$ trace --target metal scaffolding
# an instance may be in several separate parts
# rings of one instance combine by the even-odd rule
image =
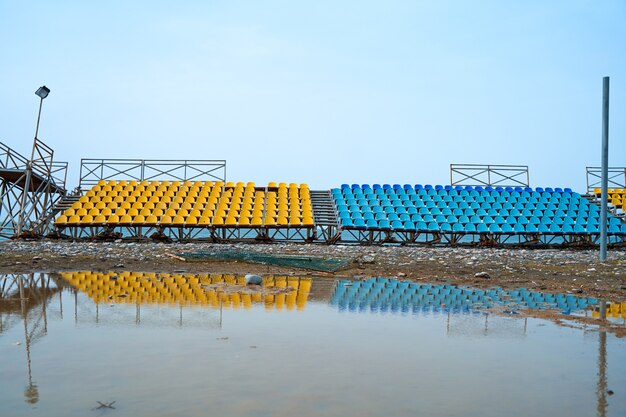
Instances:
[[[68,166],[67,162],[57,162],[53,160],[54,151],[40,140],[35,139],[30,160],[20,154],[6,145],[0,142],[0,238],[25,237],[33,237],[42,236],[50,230],[52,219],[50,215],[52,209],[66,194],[65,186]]]

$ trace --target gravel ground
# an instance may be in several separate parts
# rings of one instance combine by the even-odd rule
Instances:
[[[500,286],[505,288],[522,287],[549,292],[560,292],[590,295],[618,301],[626,301],[626,250],[611,250],[607,262],[599,262],[597,251],[586,250],[463,248],[441,247],[412,247],[288,244],[139,243],[131,242],[67,242],[42,240],[44,241],[0,241],[0,273],[49,272],[80,270],[104,271],[115,270],[127,270],[151,272],[226,273],[293,273],[310,275],[351,277],[372,276],[395,276],[417,281],[433,281],[472,285],[480,287]],[[300,255],[348,260],[347,268],[333,274],[238,262],[202,261],[184,262],[175,254],[203,251],[219,252],[228,250],[249,251],[264,253]]]

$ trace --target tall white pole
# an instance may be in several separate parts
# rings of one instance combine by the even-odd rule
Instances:
[[[608,199],[608,168],[609,128],[609,77],[603,77],[602,126],[602,145],[601,168],[601,206],[600,237],[600,261],[605,261],[607,257],[607,221]]]

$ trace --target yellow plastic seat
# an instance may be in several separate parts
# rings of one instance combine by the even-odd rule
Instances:
[[[240,217],[239,220],[238,224],[241,225],[250,225],[250,219],[247,217]]]
[[[100,214],[96,216],[93,221],[94,224],[100,224],[98,225],[104,224],[108,221],[107,220],[106,216]]]
[[[156,225],[158,222],[158,217],[154,215],[150,215],[145,218],[145,222],[143,222],[147,225]]]
[[[67,222],[69,224],[76,224],[80,223],[80,216],[76,215],[71,215],[73,216],[70,216]]]
[[[172,217],[168,215],[163,215],[160,220],[160,224],[163,225],[171,225],[172,223]]]
[[[236,225],[237,223],[237,218],[235,217],[230,216],[225,219],[225,225]]]
[[[132,217],[127,214],[124,215],[120,217],[120,223],[124,224],[128,224],[132,223]]]
[[[173,218],[172,224],[177,225],[184,225],[185,223],[185,219],[183,216],[177,215]]]
[[[109,216],[107,220],[108,223],[111,224],[116,224],[120,223],[120,218],[118,215],[114,214],[110,216]]]
[[[213,220],[212,224],[215,225],[224,225],[224,218],[221,216],[217,216],[213,218]]]
[[[208,216],[202,216],[198,221],[198,225],[209,225],[211,224],[211,220],[212,218]]]
[[[188,216],[185,222],[185,225],[190,226],[197,225],[198,222],[197,217],[193,216]]]
[[[276,225],[281,226],[287,226],[288,224],[288,220],[286,217],[280,216],[279,216],[276,221]]]
[[[61,215],[55,220],[55,224],[60,225],[62,225],[68,223],[68,217],[65,215]]]
[[[145,217],[141,215],[137,215],[132,217],[132,223],[135,224],[144,224],[145,222]]]

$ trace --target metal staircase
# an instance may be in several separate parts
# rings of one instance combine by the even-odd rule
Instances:
[[[323,191],[310,191],[310,195],[314,219],[317,229],[317,238],[328,243],[333,243],[340,238],[338,215],[336,210],[336,206],[329,190],[325,190]]]
[[[77,193],[75,194],[67,194],[54,205],[45,215],[38,223],[34,230],[42,229],[43,231],[42,235],[52,230],[52,225],[54,220],[58,214],[72,207],[72,205],[80,199],[81,195]]]

